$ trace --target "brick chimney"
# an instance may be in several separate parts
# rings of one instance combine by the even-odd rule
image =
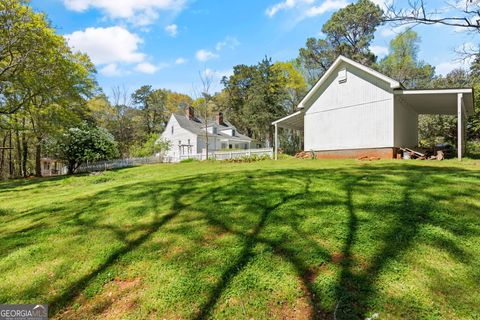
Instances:
[[[217,125],[224,125],[224,120],[223,113],[221,112],[217,112],[216,115],[216,121]]]
[[[193,120],[195,118],[194,109],[193,107],[189,106],[188,105],[185,109],[186,116],[189,120]]]

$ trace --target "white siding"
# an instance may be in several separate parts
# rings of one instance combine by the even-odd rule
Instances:
[[[221,144],[219,139],[217,138],[209,137],[208,142],[209,146],[208,150],[211,151],[219,150],[221,148]],[[204,150],[206,146],[205,136],[198,136],[197,141],[197,147],[198,153],[202,153]]]
[[[179,142],[182,144],[187,144],[190,138],[190,144],[193,145],[191,154],[197,154],[197,136],[189,131],[182,129],[176,120],[172,115],[164,131],[161,136],[164,140],[170,141],[170,150],[165,155],[173,157],[178,157],[180,154]],[[172,132],[172,125],[173,127],[173,135]],[[201,152],[201,150],[198,151]]]
[[[394,113],[395,118],[394,123],[394,139],[396,147],[414,147],[418,145],[418,114],[409,107],[400,97],[396,96],[395,98]]]
[[[388,83],[350,65],[343,63],[337,69],[322,86],[306,106],[308,109],[305,115],[305,150],[335,150],[365,148],[393,147],[393,93]],[[341,84],[338,80],[339,70],[346,68],[346,81]]]
[[[228,149],[230,145],[231,145],[233,149],[248,149],[250,144],[248,142],[235,140],[228,140],[217,138],[209,137],[209,151],[217,151],[222,149],[222,143],[225,144],[225,148]],[[197,149],[200,153],[204,152],[205,146],[205,136],[198,136],[197,143]]]

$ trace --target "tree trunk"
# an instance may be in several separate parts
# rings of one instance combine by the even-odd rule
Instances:
[[[23,153],[22,162],[22,169],[24,177],[27,177],[28,175],[27,168],[28,148],[28,143],[26,137],[25,126],[26,120],[24,116],[23,121],[23,129],[21,138],[22,142],[22,149]]]
[[[35,176],[40,177],[42,176],[41,165],[41,140],[37,140],[35,147]]]
[[[15,131],[16,142],[17,152],[17,160],[18,172],[18,176],[24,176],[24,174],[22,168],[22,149],[21,145],[20,136],[18,128]]]
[[[13,151],[12,142],[12,131],[10,128],[9,133],[9,177],[12,178],[13,178],[14,174],[14,171],[12,159],[12,149]]]
[[[1,155],[0,160],[0,178],[3,178],[3,173],[5,158],[5,150],[7,138],[7,134],[5,134],[5,135],[3,138],[2,147],[0,155]]]
[[[70,175],[74,174],[77,166],[76,162],[69,161],[67,165],[67,174]]]

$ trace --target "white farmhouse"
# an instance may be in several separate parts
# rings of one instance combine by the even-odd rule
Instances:
[[[168,122],[164,131],[161,135],[161,139],[165,140],[170,142],[170,148],[165,155],[175,159],[179,159],[197,155],[204,154],[208,139],[208,152],[233,149],[250,149],[252,139],[244,135],[239,133],[235,126],[225,120],[221,112],[216,113],[215,121],[207,121],[195,116],[194,108],[189,106],[185,110],[185,115],[177,114],[172,114]]]
[[[458,115],[458,157],[463,155],[465,143],[465,118],[473,113],[473,92],[471,88],[463,88],[420,90],[407,90],[398,82],[374,70],[345,57],[340,56],[298,105],[296,112],[272,123],[275,127],[275,150],[278,151],[278,127],[303,131],[304,151],[314,151],[319,158],[350,158],[364,156],[376,156],[382,158],[394,158],[401,147],[414,147],[418,145],[418,115],[426,114]]]

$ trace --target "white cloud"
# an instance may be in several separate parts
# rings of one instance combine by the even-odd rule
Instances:
[[[188,61],[187,60],[181,57],[180,57],[175,60],[175,64],[178,65],[184,64]]]
[[[233,70],[232,69],[224,70],[214,70],[209,68],[205,68],[202,72],[204,76],[213,78],[214,79],[219,79],[221,80],[224,76],[228,76],[227,77],[233,74]]]
[[[212,59],[220,57],[219,56],[219,55],[207,50],[203,49],[196,51],[196,59],[200,61],[205,62]]]
[[[109,18],[118,19],[124,19],[137,25],[147,25],[153,23],[159,16],[160,11],[178,12],[185,8],[186,0],[63,0],[66,7],[71,10],[82,12],[92,8],[102,10]]]
[[[278,3],[268,8],[267,7],[266,14],[267,16],[272,17],[280,11],[283,10],[292,9],[300,5],[305,4],[311,4],[316,0],[285,0],[283,1]]]
[[[379,28],[380,35],[383,37],[389,37],[398,35],[404,32],[405,32],[408,27],[408,26],[403,25],[399,25],[401,26],[393,27],[388,26]]]
[[[371,47],[370,45],[370,49],[376,56],[381,57],[385,56],[389,53],[389,49],[387,47],[381,46],[372,45]]]
[[[240,46],[240,42],[234,37],[227,36],[224,40],[217,43],[215,47],[216,50],[219,51],[226,47],[232,49],[232,50],[236,48],[239,44]]]
[[[472,55],[468,55],[471,57],[470,60],[473,60],[469,63],[473,62],[474,56],[473,58],[473,54],[478,52],[479,50],[479,46],[476,44],[472,42],[466,42],[459,47],[455,50],[461,53],[472,53]]]
[[[119,69],[117,64],[113,63],[111,63],[100,69],[100,73],[106,76],[119,76],[121,75],[121,71]]]
[[[468,29],[470,28],[457,26],[453,28],[454,32],[459,33],[467,32],[470,30]]]
[[[462,68],[463,66],[460,62],[456,62],[455,61],[451,62],[444,62],[439,64],[435,66],[435,70],[437,74],[445,75],[449,73],[451,71],[458,68]]]
[[[467,55],[467,58],[463,59],[460,58],[454,59],[440,63],[435,66],[435,70],[437,74],[446,75],[451,71],[455,69],[469,69],[475,58],[474,56],[468,54],[470,52],[478,52],[479,48],[477,45],[471,42],[467,42],[457,48],[456,50],[460,55],[463,53]]]
[[[474,52],[478,52],[479,46],[474,43],[470,42],[465,42],[464,44],[456,48],[456,51],[461,55],[467,53],[467,58],[463,59],[459,58],[448,61],[443,62],[436,65],[435,69],[438,74],[444,75],[448,74],[452,70],[461,68],[462,69],[469,69],[471,65],[474,61],[475,57],[471,55],[468,55],[468,53]]]
[[[120,26],[114,26],[105,28],[88,28],[83,31],[76,31],[70,34],[64,35],[68,43],[74,50],[83,52],[89,55],[93,63],[98,65],[105,64],[109,64],[121,62],[126,63],[136,63],[143,62],[146,55],[138,51],[138,47],[142,40],[139,36]]]
[[[221,81],[223,77],[228,77],[232,75],[234,70],[230,69],[222,70],[216,70],[207,68],[202,71],[202,76],[205,77],[210,78],[212,82],[211,90],[212,92],[216,92],[221,91],[223,86],[222,87]]]
[[[321,5],[317,6],[313,6],[308,9],[304,12],[307,17],[312,17],[316,16],[321,15],[329,11],[340,9],[346,7],[349,3],[345,0],[325,0]]]
[[[172,37],[175,37],[178,33],[178,26],[175,24],[170,24],[172,25],[168,25],[165,27],[165,31]]]
[[[384,10],[393,3],[393,0],[372,0],[372,2],[379,6]]]
[[[160,67],[147,62],[144,62],[137,64],[134,70],[139,72],[149,74],[153,74],[157,72],[160,68]]]

